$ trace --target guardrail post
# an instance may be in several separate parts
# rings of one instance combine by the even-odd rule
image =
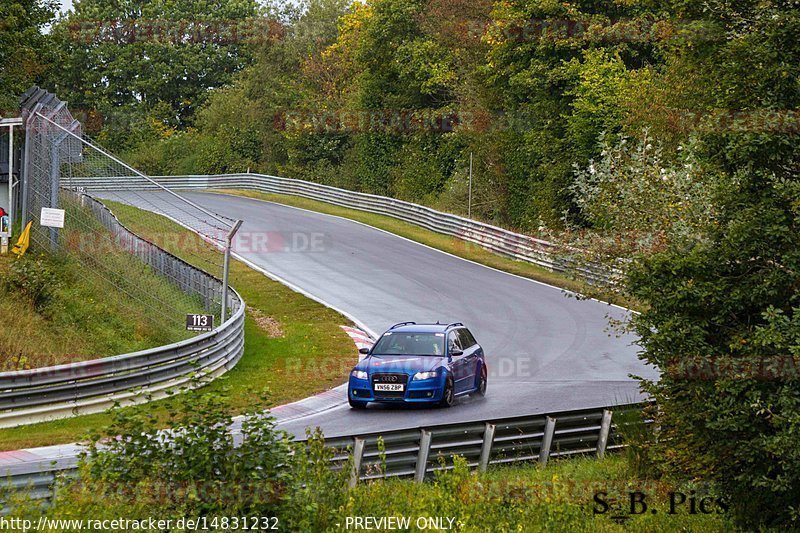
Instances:
[[[485,428],[479,463],[479,471],[484,472],[487,470],[489,462],[496,428],[495,424],[486,423]]]
[[[605,409],[603,412],[597,447],[597,457],[602,459],[604,456],[608,440],[611,425],[612,415],[612,411]]]
[[[549,457],[556,423],[556,419],[548,416],[546,419],[538,460],[541,467],[546,467]]]
[[[416,466],[414,481],[419,483],[423,482],[425,477],[432,436],[431,431],[423,429],[420,432],[419,449]]]
[[[363,455],[365,443],[365,439],[360,437],[355,437],[354,439],[352,455],[353,461],[351,475],[349,482],[349,486],[352,488],[356,486],[359,480]]]

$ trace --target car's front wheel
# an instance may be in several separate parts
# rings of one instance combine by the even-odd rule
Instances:
[[[364,409],[368,406],[367,405],[368,402],[363,401],[353,400],[352,398],[348,398],[349,404],[351,408],[356,409]]]
[[[450,407],[454,404],[455,400],[454,393],[454,383],[452,377],[448,376],[446,381],[442,399],[440,403],[441,407]]]

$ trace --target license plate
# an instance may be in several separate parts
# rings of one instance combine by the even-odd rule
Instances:
[[[374,383],[374,391],[396,392],[400,392],[404,391],[404,384],[382,383]]]

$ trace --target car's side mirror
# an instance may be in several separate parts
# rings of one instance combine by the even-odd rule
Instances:
[[[459,356],[464,354],[463,350],[457,349],[454,349],[450,350],[450,355],[453,356]]]
[[[359,349],[359,353],[362,354],[369,354],[371,348],[363,347]]]

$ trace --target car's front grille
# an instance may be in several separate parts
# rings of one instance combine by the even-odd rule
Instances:
[[[372,382],[389,383],[399,383],[406,384],[408,380],[408,375],[403,373],[374,373],[372,376]]]
[[[373,391],[376,397],[389,398],[403,398],[405,394],[405,391],[408,380],[408,375],[401,373],[377,373],[372,375]],[[374,383],[381,383],[402,384],[404,391],[374,391]]]

